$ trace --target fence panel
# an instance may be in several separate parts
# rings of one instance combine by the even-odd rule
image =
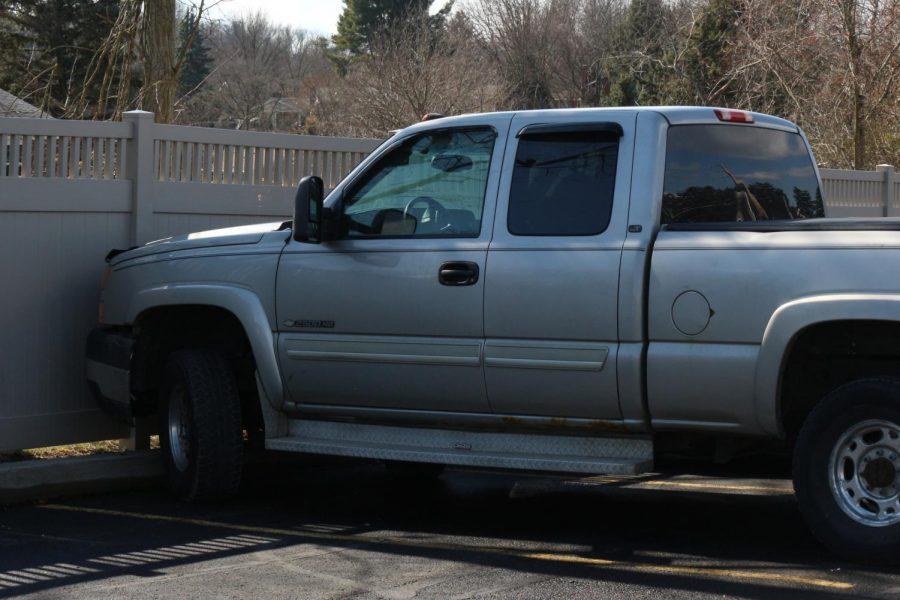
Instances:
[[[130,136],[130,126],[122,123],[93,123],[22,119],[0,119],[0,281],[6,282],[0,300],[3,327],[0,339],[0,450],[125,436],[128,429],[101,414],[87,393],[83,378],[83,353],[86,333],[96,321],[98,286],[105,255],[110,248],[129,245],[131,183],[122,178],[121,150]]]
[[[823,182],[823,196],[825,200],[827,217],[879,217],[888,215],[883,198],[883,188],[885,184],[885,176],[880,172],[851,171],[828,169],[822,169],[821,173]]]
[[[102,415],[94,406],[83,380],[83,347],[87,333],[95,323],[103,259],[108,250],[193,231],[287,218],[291,213],[294,188],[302,176],[319,173],[332,188],[378,145],[379,141],[222,130],[154,124],[149,113],[134,112],[121,123],[0,118],[0,280],[6,283],[0,302],[2,333],[0,337],[0,451],[125,436],[127,429]],[[822,170],[827,216],[867,216],[900,215],[900,183],[892,167],[872,172]]]
[[[294,189],[303,176],[313,174],[322,176],[328,189],[334,187],[378,144],[378,140],[352,139],[257,132],[242,132],[185,126],[155,125],[154,130],[155,143],[153,171],[156,175],[152,235],[157,239],[204,229],[289,218],[292,212]],[[305,158],[313,153],[318,157],[316,164]]]
[[[281,219],[291,215],[293,190],[301,175],[309,173],[299,161],[305,153],[317,152],[333,163],[331,186],[380,142],[376,141],[217,130],[152,124],[152,116],[137,114],[120,123],[0,118],[0,281],[7,282],[0,303],[3,334],[0,338],[0,451],[127,436],[129,430],[98,411],[84,384],[84,344],[88,331],[95,325],[104,257],[109,249],[200,230]],[[136,132],[152,137],[150,145],[139,145]],[[132,180],[146,171],[151,181]],[[134,239],[138,232],[149,239]],[[141,171],[142,161],[151,168]]]

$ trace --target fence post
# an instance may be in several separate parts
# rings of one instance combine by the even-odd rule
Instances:
[[[151,112],[136,110],[123,113],[123,121],[132,123],[132,136],[128,143],[125,172],[132,185],[132,206],[131,239],[133,244],[139,245],[152,241],[153,212],[153,193],[154,143],[153,134],[154,116]]]
[[[884,209],[884,216],[897,216],[898,212],[894,206],[895,199],[894,196],[894,181],[895,167],[887,164],[881,164],[876,166],[876,171],[882,174],[883,178],[882,187],[882,201]]]
[[[123,121],[132,123],[131,137],[127,144],[125,171],[126,178],[131,181],[132,199],[131,228],[131,243],[137,246],[153,240],[153,211],[154,139],[153,132],[154,116],[151,112],[135,110],[123,113]],[[148,418],[136,419],[129,437],[119,442],[124,449],[135,450],[149,449],[151,428]]]

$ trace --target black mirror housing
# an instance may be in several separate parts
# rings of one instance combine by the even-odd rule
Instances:
[[[324,195],[324,181],[318,176],[307,176],[300,181],[295,195],[293,229],[293,239],[298,242],[309,243],[320,243],[323,239],[323,232],[330,231],[323,207]]]

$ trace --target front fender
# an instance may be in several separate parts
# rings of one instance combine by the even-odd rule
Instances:
[[[781,411],[780,389],[782,376],[788,354],[799,333],[810,326],[833,321],[868,320],[900,321],[900,295],[874,294],[827,294],[798,299],[782,305],[773,314],[764,332],[756,368],[754,399],[756,418],[761,428],[768,433],[781,436],[784,432],[780,417]]]
[[[179,283],[161,285],[142,289],[136,292],[128,301],[126,314],[127,322],[133,323],[144,311],[162,306],[191,305],[203,305],[217,307],[231,312],[241,323],[249,340],[257,368],[260,383],[273,408],[280,409],[284,399],[282,380],[278,368],[275,351],[275,343],[267,314],[258,296],[251,290],[233,285],[200,283]]]

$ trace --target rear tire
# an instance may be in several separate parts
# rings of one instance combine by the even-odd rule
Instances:
[[[832,551],[850,560],[883,563],[897,562],[900,551],[900,381],[889,379],[866,379],[847,384],[830,393],[817,405],[804,422],[794,450],[793,471],[795,491],[803,517],[815,536]]]
[[[234,373],[224,355],[214,350],[191,349],[177,351],[169,357],[162,385],[159,408],[160,428],[160,444],[166,465],[169,486],[178,497],[187,500],[210,500],[226,498],[236,493],[240,485],[243,462],[243,445],[241,421],[241,404]]]

